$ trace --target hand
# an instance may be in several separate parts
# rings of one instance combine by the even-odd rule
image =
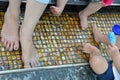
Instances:
[[[108,48],[107,52],[110,57],[113,58],[119,55],[119,50],[117,46],[112,43],[109,45],[108,44]]]

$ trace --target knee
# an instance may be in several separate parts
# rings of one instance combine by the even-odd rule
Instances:
[[[91,58],[89,62],[90,62],[90,65],[94,72],[98,74],[102,74],[103,73],[107,70],[108,66],[108,64],[106,60],[102,57],[95,56],[94,58],[93,56],[92,60]]]

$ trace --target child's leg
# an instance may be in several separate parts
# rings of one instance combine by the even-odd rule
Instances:
[[[100,74],[104,73],[107,69],[108,68],[108,64],[106,60],[102,57],[99,50],[95,47],[88,43],[84,43],[83,46],[83,52],[88,53],[89,53],[90,57],[89,55],[89,62],[91,67],[96,74]]]
[[[19,33],[18,35],[19,31],[18,32],[19,24],[19,20],[20,8],[21,0],[9,0],[9,5],[4,17],[4,22],[3,27],[1,33],[1,38],[2,36],[1,42],[2,40],[3,45],[6,49],[10,51],[15,50],[17,50],[19,47]]]
[[[50,6],[50,9],[52,13],[56,16],[60,16],[63,11],[64,8],[68,0],[57,0],[57,6]]]
[[[94,38],[96,42],[101,42],[107,44],[109,43],[107,35],[103,35],[99,29],[96,25],[97,24],[93,24],[92,28],[93,26],[93,32]]]
[[[93,34],[96,42],[101,42],[108,45],[109,43],[109,41],[107,35],[103,35],[99,29],[98,30],[98,26],[97,28],[95,23],[93,26]],[[116,42],[116,46],[120,49],[120,37],[118,36],[116,36],[117,40]]]
[[[85,30],[88,26],[87,20],[88,16],[94,13],[103,7],[104,5],[101,3],[96,2],[94,3],[91,2],[85,9],[79,12],[79,16],[82,29]]]
[[[40,3],[35,1],[36,0],[27,0],[27,2],[25,14],[24,21],[20,30],[20,40],[22,48],[22,59],[24,63],[24,66],[25,68],[30,67],[39,66],[39,56],[37,50],[36,51],[34,44],[33,46],[32,36],[34,29],[36,25],[39,20],[39,19],[43,13],[43,12],[45,9],[47,5],[47,4]]]

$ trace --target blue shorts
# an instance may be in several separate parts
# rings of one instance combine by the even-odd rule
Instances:
[[[98,77],[99,80],[114,80],[114,78],[112,66],[112,61],[108,62],[108,70],[107,68],[106,72],[102,73],[104,74],[99,74]]]
[[[44,4],[47,4],[51,1],[49,0],[36,0],[36,1]]]

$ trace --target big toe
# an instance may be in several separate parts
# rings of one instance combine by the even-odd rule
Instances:
[[[53,6],[50,6],[50,9],[55,9],[57,7]]]
[[[30,64],[28,63],[24,63],[24,68],[31,68]]]
[[[51,6],[50,9],[53,14],[55,11],[55,7],[53,6]]]
[[[59,12],[58,8],[54,6],[51,6],[50,8],[52,13],[53,13],[54,16],[60,16],[61,14],[61,12]]]
[[[8,40],[4,39],[3,46],[6,47],[7,45],[7,41]]]
[[[18,50],[19,46],[19,41],[15,41],[14,46],[14,50]]]

